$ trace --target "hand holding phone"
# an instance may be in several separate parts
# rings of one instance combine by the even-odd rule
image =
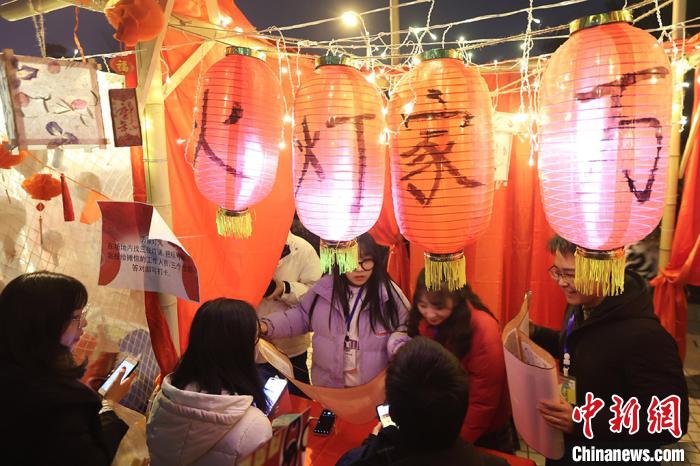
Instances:
[[[387,404],[377,405],[376,409],[378,418],[383,428],[391,426],[396,426],[396,425],[391,418],[389,414],[389,405]]]
[[[322,436],[328,436],[333,428],[335,420],[335,414],[329,410],[324,409],[321,414],[313,431],[314,434]]]
[[[105,399],[117,402],[121,401],[124,397],[128,393],[135,378],[135,370],[139,363],[138,358],[132,357],[126,357],[114,370],[98,390],[98,391]]]
[[[288,384],[287,380],[276,376],[268,378],[264,386],[264,392],[268,401],[267,409],[263,410],[265,415],[269,416],[274,413],[274,411],[278,404]]]

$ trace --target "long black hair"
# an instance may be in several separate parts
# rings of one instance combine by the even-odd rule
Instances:
[[[77,364],[73,358],[70,349],[61,343],[61,337],[71,323],[74,312],[85,307],[88,300],[88,294],[84,285],[75,278],[62,274],[45,271],[22,274],[9,282],[0,294],[0,361],[39,373],[74,379],[80,378],[85,371],[86,363]]]
[[[258,337],[259,327],[257,316],[253,307],[244,301],[233,299],[219,298],[204,303],[198,310],[191,324],[188,346],[177,368],[171,377],[171,383],[182,390],[189,384],[196,384],[199,390],[212,394],[221,394],[224,390],[231,394],[246,395],[252,396],[256,406],[264,411],[267,406],[267,401],[255,362],[255,348]]]
[[[371,257],[374,262],[373,272],[365,285],[366,289],[359,312],[369,312],[370,324],[373,333],[378,322],[388,331],[395,331],[400,324],[399,319],[396,292],[387,272],[387,262],[388,258],[387,249],[378,245],[370,234],[366,233],[358,237],[359,257]],[[333,280],[332,303],[338,303],[346,317],[350,312],[348,298],[350,294],[350,283],[345,275],[340,273],[336,265],[333,271]],[[384,289],[387,296],[386,304],[382,305],[382,289]]]
[[[491,311],[484,305],[479,296],[474,293],[468,284],[458,290],[450,291],[445,288],[433,291],[428,291],[425,282],[425,270],[422,270],[418,277],[408,320],[408,334],[413,337],[419,335],[419,326],[422,316],[418,308],[418,302],[424,298],[432,305],[438,307],[445,307],[448,301],[452,301],[453,309],[451,314],[439,327],[439,331],[436,339],[460,359],[470,352],[472,338],[472,327],[471,322],[472,308],[485,312],[495,319]]]

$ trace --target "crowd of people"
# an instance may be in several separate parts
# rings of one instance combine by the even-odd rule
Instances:
[[[455,291],[426,289],[424,272],[419,275],[411,302],[387,274],[387,253],[368,233],[358,238],[360,264],[351,272],[322,275],[315,250],[302,239],[290,233],[276,272],[258,310],[240,300],[220,298],[203,303],[193,319],[187,346],[175,371],[165,376],[148,407],[147,441],[151,465],[234,465],[273,436],[262,384],[275,370],[257,356],[256,348],[259,338],[270,340],[290,356],[296,380],[327,387],[351,387],[368,383],[386,369],[386,400],[395,426],[377,427],[364,443],[343,456],[337,465],[495,465],[508,463],[475,447],[512,453],[519,447],[512,416],[501,335],[502,324],[468,285]],[[114,413],[114,407],[128,392],[136,374],[124,378],[123,370],[103,397],[79,381],[87,364],[74,360],[71,352],[86,324],[83,312],[88,300],[86,288],[77,279],[53,272],[31,272],[15,278],[0,292],[0,393],[5,404],[0,450],[7,465],[109,465],[128,426]],[[572,415],[574,406],[584,406],[587,392],[608,400],[614,395],[636,399],[645,407],[655,398],[677,396],[680,401],[679,426],[685,434],[688,420],[688,394],[676,343],[655,318],[648,284],[633,272],[626,273],[624,293],[612,297],[581,295],[574,286],[576,246],[557,236],[548,243],[555,260],[549,272],[561,288],[569,305],[560,330],[531,326],[531,338],[557,358],[566,378],[576,381],[575,400],[541,400],[538,407],[543,420],[565,434],[565,457],[547,464],[572,464],[571,450],[576,445],[655,448],[678,440],[667,432],[613,433],[608,427],[612,413],[605,409],[594,420],[595,440],[588,439]]]

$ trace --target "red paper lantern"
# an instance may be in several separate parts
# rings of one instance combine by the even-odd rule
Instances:
[[[217,225],[219,234],[223,236],[250,237],[252,230],[252,223],[248,208],[264,199],[270,192],[275,180],[283,128],[283,104],[279,82],[272,71],[266,64],[264,54],[244,47],[228,47],[226,56],[207,71],[202,80],[196,120],[197,134],[191,145],[195,146],[193,163],[197,187],[206,198],[221,207],[217,213]]]
[[[318,60],[316,70],[299,87],[294,106],[294,139],[295,197],[297,212],[303,224],[322,239],[321,252],[322,269],[328,271],[337,263],[342,273],[357,268],[357,247],[355,238],[370,229],[378,218],[382,206],[385,163],[385,126],[381,92],[366,80],[347,57],[325,56]]]
[[[476,69],[465,65],[456,50],[431,50],[419,56],[420,63],[412,69],[401,79],[390,99],[389,112],[389,126],[392,133],[391,162],[394,203],[398,223],[402,234],[408,239],[423,246],[425,250],[426,285],[433,290],[445,284],[452,290],[465,286],[466,274],[463,247],[476,240],[489,226],[492,210],[494,182],[494,149],[492,125],[492,105],[487,85]]]
[[[576,288],[588,295],[597,291],[611,296],[622,292],[624,281],[624,245],[642,239],[654,229],[662,216],[666,189],[668,145],[671,114],[672,82],[670,65],[661,45],[648,33],[631,25],[631,14],[625,10],[578,19],[570,24],[571,37],[551,56],[540,85],[541,110],[539,172],[543,201],[548,222],[558,234],[580,247],[576,254]]]

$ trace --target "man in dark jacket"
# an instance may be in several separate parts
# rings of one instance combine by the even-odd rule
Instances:
[[[651,296],[646,282],[637,273],[626,271],[623,294],[609,297],[584,295],[576,291],[574,284],[576,246],[560,237],[556,236],[549,241],[549,249],[555,256],[554,264],[549,271],[564,293],[569,304],[564,320],[563,328],[560,332],[540,327],[532,327],[531,338],[559,359],[561,371],[571,377],[575,391],[576,406],[580,408],[586,405],[586,394],[590,393],[605,404],[591,420],[593,439],[587,438],[583,433],[584,422],[573,423],[573,407],[562,399],[559,403],[542,402],[538,408],[548,423],[565,433],[566,455],[561,461],[548,461],[548,464],[571,464],[586,449],[626,448],[649,449],[652,455],[655,448],[678,441],[678,434],[686,433],[689,414],[687,388],[677,346],[674,340],[662,326],[654,313]],[[655,396],[660,402],[673,395],[678,397],[680,406],[673,420],[678,428],[674,436],[669,428],[658,432],[649,432],[650,420],[648,411]],[[611,409],[614,403],[613,395],[620,396],[623,404],[636,397],[638,404],[638,431],[633,434],[623,425],[618,433],[612,432],[610,421],[615,417]],[[662,409],[651,409],[651,417],[655,419]],[[606,464],[602,461],[588,464]],[[609,464],[621,464],[615,460]]]
[[[479,466],[504,466],[508,464],[505,460],[476,450],[474,446],[461,439],[459,435],[467,410],[468,398],[468,386],[467,377],[456,358],[435,341],[419,337],[405,344],[397,353],[387,370],[386,381],[386,397],[390,416],[397,426],[386,427],[369,436],[360,447],[352,450],[342,457],[336,466],[427,466],[431,465],[450,466],[464,465]]]

